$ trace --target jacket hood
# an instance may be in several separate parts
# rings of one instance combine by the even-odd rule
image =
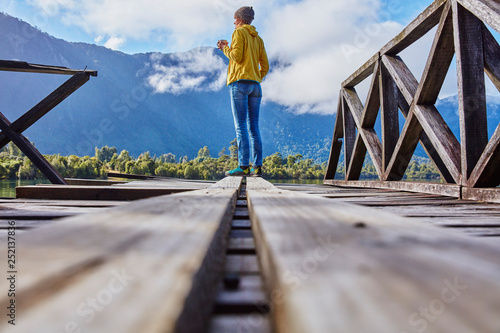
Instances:
[[[245,24],[246,25],[242,25],[241,28],[244,28],[248,30],[250,34],[254,37],[258,36],[258,33],[256,29],[253,25],[249,25]]]

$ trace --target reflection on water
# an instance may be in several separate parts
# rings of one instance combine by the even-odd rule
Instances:
[[[0,197],[7,197],[14,198],[15,196],[15,187],[18,186],[23,186],[41,184],[50,184],[50,182],[51,181],[38,179],[39,180],[0,180]]]

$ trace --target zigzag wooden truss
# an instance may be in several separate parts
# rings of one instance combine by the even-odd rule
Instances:
[[[325,182],[332,184],[338,164],[343,143],[345,160],[346,182],[359,179],[367,151],[382,182],[401,180],[419,141],[437,167],[446,182],[464,187],[493,187],[500,184],[500,125],[488,142],[485,82],[484,71],[500,91],[500,46],[484,23],[500,33],[500,2],[493,0],[437,0],[398,35],[342,84],[340,94],[331,152]],[[440,91],[453,59],[456,54],[460,124],[460,143],[456,138],[435,106]],[[437,32],[420,83],[413,75],[398,54],[436,26]],[[354,87],[371,75],[372,79],[366,103],[362,103]],[[381,141],[374,128],[379,111],[381,115]],[[401,134],[399,124],[399,109],[406,118]]]
[[[34,64],[18,61],[0,60],[0,71],[28,72],[35,73],[55,74],[72,75],[69,79],[36,105],[12,123],[0,111],[0,148],[12,141],[53,184],[63,184],[68,185],[66,181],[35,147],[22,133],[65,99],[89,80],[90,76],[97,76],[97,71],[89,70],[76,70],[63,67]]]

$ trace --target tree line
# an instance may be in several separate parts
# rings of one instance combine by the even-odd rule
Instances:
[[[81,157],[73,155],[63,156],[56,154],[44,156],[64,178],[106,179],[108,171],[112,171],[131,174],[192,179],[215,180],[223,178],[225,172],[238,166],[236,139],[230,143],[229,149],[224,148],[218,153],[218,157],[212,157],[208,147],[201,148],[196,158],[189,160],[187,156],[178,157],[171,153],[153,156],[148,152],[143,153],[137,158],[130,156],[129,152],[125,150],[118,152],[117,148],[105,146],[100,148],[95,147],[95,155]],[[323,179],[328,162],[318,163],[309,158],[305,158],[300,154],[290,155],[285,157],[277,152],[263,159],[263,177],[269,179]],[[45,177],[21,151],[12,143],[0,149],[0,179],[44,179]],[[427,159],[422,158],[411,161],[404,178],[411,179],[439,179],[439,173],[433,164]],[[362,170],[361,179],[378,179],[375,168],[371,162],[367,161]],[[340,166],[337,171],[336,178],[342,179],[345,172],[344,167]]]

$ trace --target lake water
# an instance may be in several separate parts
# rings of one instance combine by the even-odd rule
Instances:
[[[15,196],[15,190],[16,186],[23,186],[41,184],[50,184],[50,181],[46,180],[42,180],[38,179],[40,180],[0,180],[0,197],[6,198],[14,198]]]

